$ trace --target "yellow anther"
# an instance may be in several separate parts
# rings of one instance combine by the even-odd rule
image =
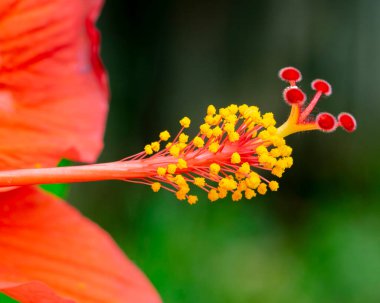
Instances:
[[[237,190],[241,191],[241,192],[246,190],[247,189],[247,185],[245,181],[241,181],[238,183]]]
[[[187,147],[187,144],[185,143],[178,143],[178,146],[181,152],[182,151]]]
[[[235,131],[235,127],[234,124],[228,123],[226,123],[223,129],[229,134],[234,132]]]
[[[212,129],[209,129],[206,134],[207,139],[208,138],[211,138],[213,134],[213,133]]]
[[[218,126],[214,128],[212,132],[212,133],[214,137],[218,137],[223,133],[222,129]]]
[[[181,134],[180,134],[179,138],[179,142],[182,143],[187,143],[188,141],[189,136],[183,133]]]
[[[159,136],[160,138],[160,140],[165,141],[167,141],[171,136],[169,132],[165,130],[166,131],[161,132]]]
[[[274,181],[270,181],[268,185],[271,191],[277,191],[279,187],[279,186],[278,182]]]
[[[236,115],[231,114],[229,115],[225,118],[225,121],[234,125],[235,125],[238,119]]]
[[[204,141],[201,137],[197,136],[193,139],[193,142],[194,146],[199,147],[197,148],[202,148],[204,145]]]
[[[177,167],[180,169],[183,169],[188,168],[187,163],[184,159],[179,159],[177,163]]]
[[[272,171],[272,174],[280,178],[281,178],[283,173],[284,173],[284,169],[280,167],[276,166],[272,169],[271,173]]]
[[[256,189],[259,185],[261,181],[259,175],[256,173],[252,172],[248,175],[250,176],[245,180],[248,187],[252,189]]]
[[[180,190],[176,192],[176,196],[178,200],[185,200],[186,198],[186,193],[184,191]]]
[[[234,114],[233,115],[237,113],[239,109],[239,108],[236,104],[232,104],[228,106],[227,109],[229,110],[230,114]]]
[[[218,125],[220,122],[222,118],[221,115],[215,115],[213,118],[212,126],[213,125]]]
[[[284,159],[286,162],[286,168],[290,168],[293,164],[293,158],[291,157],[285,157]]]
[[[248,108],[248,105],[244,104],[242,105],[240,105],[239,108],[239,113],[244,116],[245,113]]]
[[[151,184],[151,187],[154,192],[158,192],[160,190],[161,186],[162,185],[158,182],[155,182]]]
[[[194,195],[189,195],[187,200],[189,204],[190,204],[192,205],[197,203],[198,199],[198,197]]]
[[[208,194],[208,199],[212,201],[213,202],[219,199],[219,196],[216,190],[215,189],[211,189]]]
[[[231,142],[235,142],[239,140],[240,136],[237,132],[233,132],[229,134],[228,137],[229,141]]]
[[[285,145],[286,143],[284,138],[277,136],[272,136],[271,138],[271,142],[272,142],[274,146],[279,147],[281,147]]]
[[[281,156],[281,152],[280,151],[278,148],[272,148],[270,152],[270,155],[274,157],[276,157],[276,158]]]
[[[147,155],[149,155],[153,154],[153,150],[151,144],[150,146],[149,144],[145,146],[144,149],[144,150]]]
[[[267,130],[264,130],[260,132],[258,136],[260,139],[265,140],[269,139],[271,135],[270,134]]]
[[[151,143],[151,147],[154,152],[158,152],[160,149],[160,143],[157,141]]]
[[[207,133],[210,129],[210,125],[206,123],[205,123],[201,125],[200,126],[200,133],[204,135],[208,134]]]
[[[272,125],[268,127],[267,130],[271,135],[275,135],[277,132],[277,128]]]
[[[208,115],[206,116],[205,116],[204,120],[207,124],[212,125],[213,125],[214,121],[214,119],[212,115]]]
[[[207,109],[207,115],[214,115],[216,114],[216,110],[215,106],[211,105],[209,105]]]
[[[230,191],[235,190],[237,187],[237,183],[234,179],[230,178],[227,177],[220,180],[218,185],[219,185],[220,188]],[[230,175],[229,177],[231,177]]]
[[[287,157],[291,155],[292,153],[292,148],[286,145],[282,146],[279,148],[282,156],[285,157]]]
[[[196,186],[203,187],[206,185],[205,179],[201,177],[198,177],[194,178],[194,183]]]
[[[247,189],[245,192],[245,198],[248,199],[253,199],[251,198],[256,197],[256,192],[252,189]]]
[[[266,128],[271,127],[269,126],[274,126],[276,123],[276,121],[275,121],[273,113],[269,112],[270,113],[265,113],[262,118],[261,124]]]
[[[220,199],[222,199],[226,197],[228,193],[228,191],[226,189],[220,188],[218,190],[218,195]]]
[[[166,172],[166,168],[162,167],[158,167],[157,170],[157,174],[160,176],[165,176]]]
[[[184,127],[185,128],[189,128],[191,121],[188,117],[185,117],[180,120],[180,125]]]
[[[167,149],[168,149],[174,144],[172,142],[168,142],[165,147]]]
[[[219,113],[224,120],[230,113],[230,111],[228,109],[224,108],[220,108],[219,111]]]
[[[213,174],[217,175],[219,172],[221,168],[219,167],[221,166],[215,163],[212,163],[210,166],[210,173]]]
[[[248,162],[246,162],[242,164],[238,171],[240,173],[245,174],[249,174],[250,170],[250,166]]]
[[[217,152],[220,146],[219,145],[217,142],[213,142],[215,143],[211,143],[208,148],[210,152],[215,153]]]
[[[188,187],[187,183],[185,179],[182,175],[176,175],[174,178],[174,182],[178,185],[184,187]]]
[[[176,172],[177,166],[174,164],[169,164],[167,167],[167,172],[170,174],[174,174]]]
[[[172,145],[170,148],[169,152],[172,156],[177,157],[179,156],[180,150],[179,146],[175,145]]]
[[[262,183],[258,186],[257,191],[259,194],[264,195],[267,191],[267,184],[263,183]]]
[[[237,164],[241,162],[241,158],[239,153],[235,152],[234,152],[231,157],[231,163],[233,164]]]
[[[267,154],[268,152],[267,148],[263,145],[261,145],[256,148],[256,153],[259,155]]]
[[[242,199],[242,193],[238,190],[236,190],[232,195],[232,200],[236,202]]]

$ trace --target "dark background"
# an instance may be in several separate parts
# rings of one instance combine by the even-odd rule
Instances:
[[[226,200],[211,204],[203,197],[197,205],[191,206],[177,200],[167,192],[152,193],[148,187],[119,182],[72,185],[70,201],[109,232],[132,260],[145,272],[162,296],[164,302],[223,302],[239,303],[263,302],[380,302],[380,165],[378,159],[379,144],[380,72],[380,1],[373,0],[267,1],[140,1],[108,0],[99,23],[103,36],[102,56],[110,75],[112,98],[104,151],[100,161],[117,160],[142,150],[145,144],[155,140],[160,131],[166,129],[174,133],[178,130],[178,120],[186,114],[193,119],[194,130],[201,120],[209,103],[221,108],[231,103],[258,105],[264,111],[273,111],[279,123],[285,120],[289,109],[281,100],[281,92],[285,85],[276,77],[280,67],[294,65],[303,71],[304,79],[300,86],[310,95],[309,82],[315,78],[326,78],[333,86],[334,94],[321,102],[318,109],[336,114],[342,111],[354,112],[358,122],[357,133],[348,134],[340,130],[333,134],[303,133],[289,138],[288,143],[293,147],[295,164],[280,181],[280,191],[253,200],[236,203]]]

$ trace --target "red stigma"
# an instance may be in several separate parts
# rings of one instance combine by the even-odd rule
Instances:
[[[282,68],[279,72],[279,76],[281,80],[291,82],[289,81],[293,81],[297,82],[301,80],[302,79],[302,75],[300,71],[297,69],[293,67],[284,67],[286,68]]]
[[[332,87],[331,86],[327,81],[320,79],[315,79],[311,84],[312,89],[318,91],[322,92],[323,94],[327,96],[331,95],[332,91]]]
[[[337,122],[335,117],[332,114],[328,113],[321,113],[317,116],[316,121],[317,125],[319,126],[322,131],[327,132],[331,132],[335,130],[337,126]]]
[[[342,128],[348,132],[352,132],[356,130],[357,124],[355,119],[351,114],[345,113],[341,113],[338,117],[339,124]]]
[[[305,102],[306,98],[306,96],[302,91],[302,90],[297,87],[289,87],[284,90],[283,95],[284,100],[290,105],[300,104],[298,105],[300,105]]]

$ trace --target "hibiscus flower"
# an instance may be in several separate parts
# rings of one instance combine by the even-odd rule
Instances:
[[[108,88],[107,77],[98,56],[99,36],[94,25],[102,5],[102,0],[0,0],[0,170],[55,166],[62,157],[75,161],[94,162],[101,150],[108,105]],[[35,303],[42,302],[160,302],[159,296],[145,276],[133,263],[126,258],[107,233],[83,216],[64,201],[36,187],[28,186],[20,188],[5,188],[0,194],[0,291],[21,302]]]

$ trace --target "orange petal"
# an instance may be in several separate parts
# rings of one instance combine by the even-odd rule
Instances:
[[[91,162],[95,160],[102,148],[103,135],[108,106],[108,96],[107,77],[98,56],[99,36],[94,24],[102,5],[102,0],[0,0],[0,143],[0,169],[42,166],[54,166],[62,157],[77,161]]]
[[[105,303],[147,302],[151,303],[160,302],[159,296],[144,275],[126,258],[107,234],[96,225],[82,216],[74,209],[63,201],[36,188],[27,187],[0,194],[0,291],[24,303],[56,302]]]

